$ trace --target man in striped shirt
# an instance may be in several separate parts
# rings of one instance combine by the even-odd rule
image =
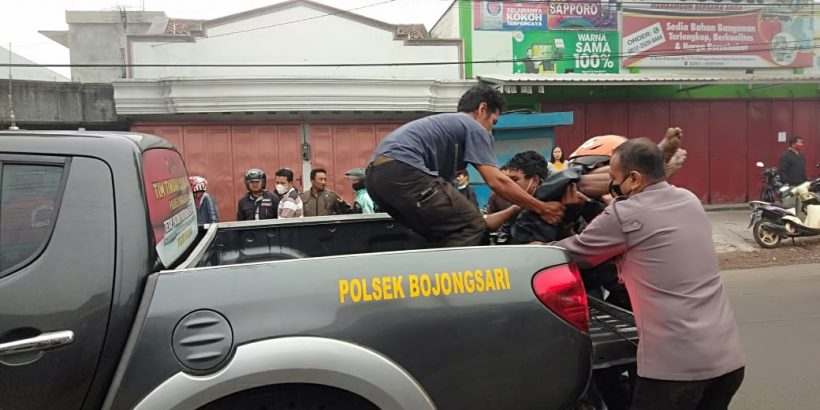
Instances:
[[[284,168],[278,170],[275,174],[276,191],[280,198],[278,209],[278,218],[298,218],[303,217],[303,203],[298,192],[293,186],[294,173],[290,169]]]

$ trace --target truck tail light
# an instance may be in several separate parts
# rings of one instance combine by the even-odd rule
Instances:
[[[589,332],[589,314],[587,297],[578,267],[572,263],[542,270],[534,275],[532,284],[535,295],[545,306],[582,332]]]

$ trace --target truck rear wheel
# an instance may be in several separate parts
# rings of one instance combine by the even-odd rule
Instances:
[[[289,410],[378,410],[377,406],[359,395],[340,389],[323,385],[309,384],[282,384],[278,385],[260,387],[239,392],[223,397],[200,408],[199,410]]]

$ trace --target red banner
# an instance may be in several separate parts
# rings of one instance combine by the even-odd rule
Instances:
[[[767,14],[764,9],[737,12],[711,11],[628,10],[623,13],[622,44],[623,67],[690,67],[695,68],[734,67],[753,68],[776,67],[811,67],[813,62],[813,20],[811,14],[803,15],[794,12],[786,17],[782,13]]]

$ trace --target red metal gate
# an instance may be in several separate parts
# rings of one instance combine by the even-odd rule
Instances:
[[[779,157],[787,148],[787,144],[777,140],[778,132],[785,132],[789,138],[795,134],[803,137],[806,145],[807,173],[812,178],[817,172],[813,165],[820,159],[820,101],[804,100],[748,100],[709,100],[572,102],[564,103],[546,102],[542,104],[542,112],[574,111],[575,125],[556,128],[556,143],[569,153],[588,137],[603,134],[617,134],[632,137],[649,137],[656,141],[670,125],[681,126],[685,132],[684,148],[688,151],[687,163],[678,175],[674,176],[673,183],[691,190],[705,203],[735,203],[758,198],[761,188],[759,170],[754,164],[760,160],[768,166],[777,166]]]
[[[401,125],[396,123],[386,124],[363,124],[310,124],[309,129],[309,135],[312,156],[311,163],[314,168],[325,168],[328,172],[328,187],[341,195],[350,203],[353,199],[353,191],[350,183],[345,180],[344,173],[352,168],[365,167],[377,144],[386,136]]]

